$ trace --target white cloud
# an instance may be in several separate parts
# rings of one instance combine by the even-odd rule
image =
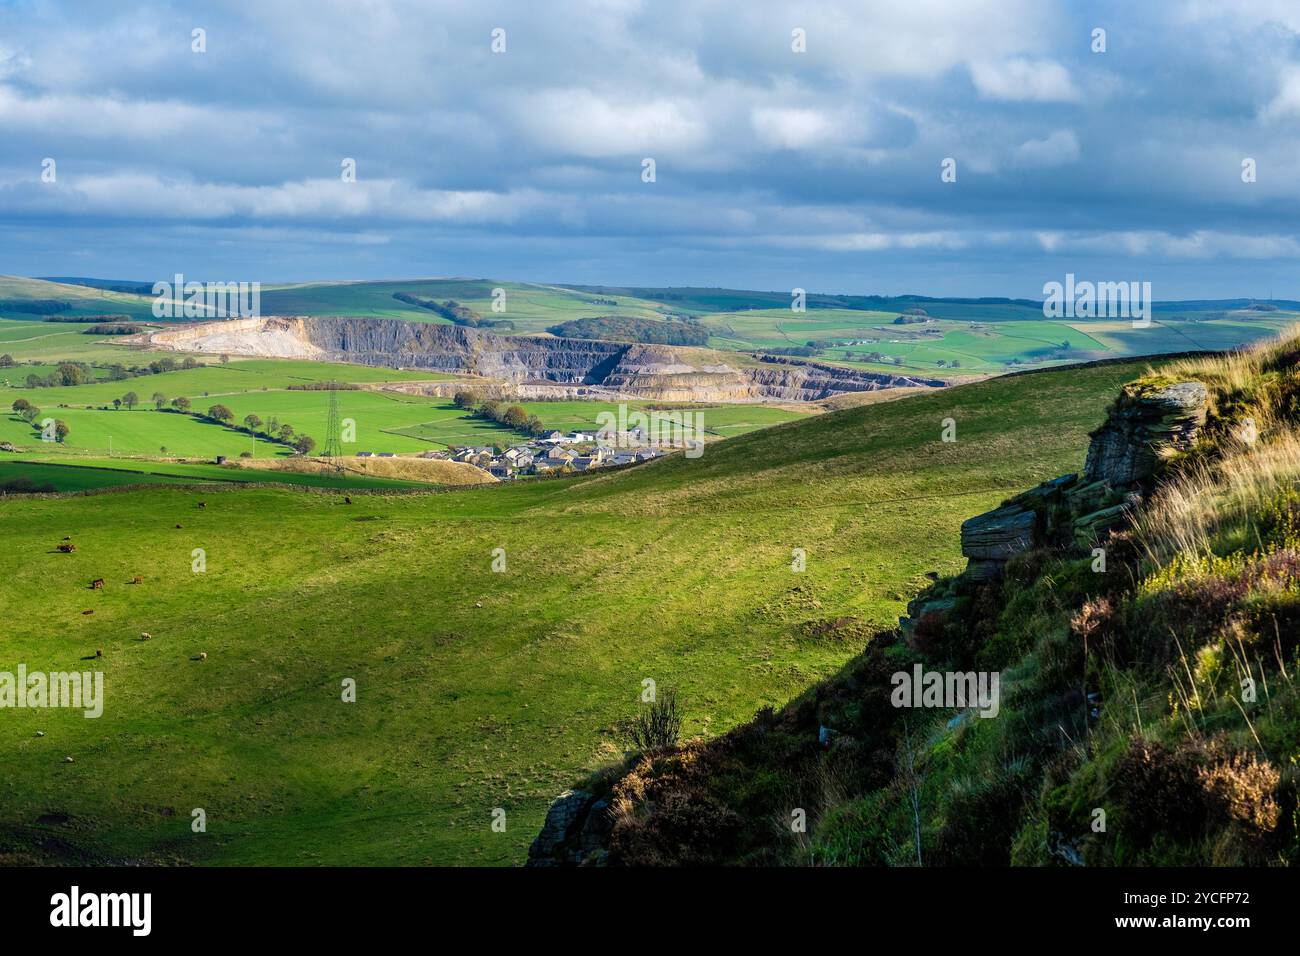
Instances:
[[[751,113],[751,124],[760,142],[772,148],[796,150],[814,148],[841,136],[843,127],[825,112],[813,109],[785,108],[754,108]]]
[[[343,220],[367,218],[395,221],[477,223],[509,223],[543,210],[555,216],[563,212],[561,200],[530,189],[506,192],[422,189],[398,180],[359,180],[348,184],[338,179],[312,179],[261,186],[166,180],[149,173],[118,173],[72,177],[61,175],[58,184],[10,183],[7,206],[70,213],[90,213],[120,217],[199,221],[247,217],[254,220]]]
[[[1014,101],[1057,102],[1075,102],[1081,99],[1068,71],[1058,62],[1047,60],[1032,60],[1021,58],[1010,58],[999,61],[976,61],[970,67],[972,78],[978,92],[987,99]]]
[[[210,138],[214,136],[233,135],[248,139],[266,134],[276,121],[269,115],[261,112],[200,106],[180,101],[130,99],[114,95],[95,95],[48,93],[31,96],[0,83],[0,124],[10,132],[22,129],[44,134],[56,129],[63,136],[77,136],[124,141],[137,140],[149,142],[178,137]]]
[[[956,233],[944,231],[916,232],[893,232],[876,231],[854,233],[783,237],[768,240],[770,244],[799,248],[809,248],[835,252],[872,252],[896,249],[958,249],[967,246],[967,240]]]
[[[1180,260],[1195,260],[1225,258],[1247,260],[1300,259],[1300,242],[1293,236],[1272,234],[1260,235],[1211,230],[1196,230],[1185,235],[1156,230],[1131,230],[1082,233],[1034,232],[1034,239],[1043,250],[1054,254],[1077,253],[1093,256],[1112,256],[1119,252],[1130,258],[1162,258]]]
[[[1271,121],[1300,118],[1300,67],[1288,65],[1279,76],[1277,94],[1261,111],[1261,118]]]
[[[705,126],[693,113],[693,107],[662,98],[645,100],[630,96],[619,99],[608,98],[582,88],[547,89],[524,98],[515,118],[538,144],[558,153],[591,157],[609,157],[639,154],[654,156],[658,152],[671,152],[696,148],[704,144]]]

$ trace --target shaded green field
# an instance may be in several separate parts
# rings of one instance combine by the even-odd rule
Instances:
[[[324,488],[373,489],[428,488],[428,483],[353,475],[302,474],[285,471],[272,472],[201,463],[138,460],[117,458],[109,459],[63,457],[45,461],[0,459],[0,482],[20,477],[28,478],[37,486],[52,485],[56,491],[78,491],[136,484],[186,484],[198,482],[247,483],[273,483]]]
[[[169,484],[182,483],[190,479],[176,475],[144,474],[133,470],[15,460],[0,457],[0,482],[7,482],[25,478],[42,491],[50,490],[45,487],[50,485],[55,492],[70,492],[143,483]]]
[[[766,704],[781,704],[858,652],[867,628],[890,625],[929,571],[956,572],[960,521],[1037,481],[1079,467],[1090,431],[1118,386],[1143,368],[1132,364],[1009,377],[789,423],[712,445],[698,460],[678,456],[628,471],[442,493],[383,497],[265,489],[193,492],[165,487],[76,498],[0,500],[0,597],[7,611],[0,670],[69,670],[102,647],[107,706],[98,721],[67,711],[11,711],[0,739],[0,845],[9,860],[303,864],[521,863],[551,798],[585,770],[613,761],[621,749],[615,724],[636,710],[644,678],[681,691],[690,735],[716,736]],[[208,833],[190,832],[190,809],[206,809]],[[807,551],[807,572],[790,570],[794,548]],[[957,421],[957,442],[939,440],[947,417]],[[356,680],[356,704],[340,700],[344,679]],[[491,571],[495,548],[507,550],[507,571]],[[206,552],[206,573],[192,571],[193,549]],[[67,534],[77,553],[57,554],[53,546]],[[491,829],[496,808],[506,810],[506,832]]]

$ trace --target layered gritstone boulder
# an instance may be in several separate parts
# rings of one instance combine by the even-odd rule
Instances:
[[[980,580],[999,576],[1007,560],[1034,547],[1072,543],[1085,548],[1122,523],[1146,493],[1163,459],[1172,453],[1190,448],[1206,419],[1208,392],[1202,383],[1191,381],[1172,384],[1138,384],[1127,387],[1112,407],[1104,424],[1093,432],[1083,473],[1062,476],[1021,494],[996,509],[966,520],[961,527],[962,552],[968,559],[967,576]]]

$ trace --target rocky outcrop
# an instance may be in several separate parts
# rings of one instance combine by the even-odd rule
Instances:
[[[1111,530],[1122,525],[1135,506],[1140,503],[1166,454],[1190,448],[1205,421],[1208,392],[1200,382],[1169,384],[1128,386],[1109,412],[1106,422],[1092,434],[1083,474],[1058,477],[1009,500],[1000,507],[967,520],[961,527],[962,553],[968,558],[967,577],[978,579],[997,577],[1008,559],[1033,548],[1051,545],[1091,546]]]
[[[943,386],[941,381],[881,374],[772,356],[758,362],[750,357],[704,349],[534,336],[502,336],[478,329],[441,324],[365,317],[264,317],[172,327],[140,338],[151,346],[183,351],[230,355],[313,359],[471,375],[515,389],[560,387],[601,389],[612,397],[666,401],[749,402],[766,400],[813,401],[844,393],[905,386]]]
[[[562,793],[552,802],[542,829],[530,847],[526,866],[541,867],[571,865],[598,865],[604,862],[607,855],[605,847],[613,823],[608,802],[582,790],[570,790]]]
[[[1157,389],[1126,390],[1120,397],[1104,425],[1093,433],[1083,476],[1087,482],[1103,481],[1113,486],[1129,485],[1145,480],[1156,470],[1162,452],[1187,448],[1205,421],[1208,392],[1200,382],[1184,382]]]

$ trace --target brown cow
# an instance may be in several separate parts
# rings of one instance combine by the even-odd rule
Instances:
[[[105,585],[105,580],[102,578],[96,578],[91,583],[91,588],[96,590],[103,589]]]

